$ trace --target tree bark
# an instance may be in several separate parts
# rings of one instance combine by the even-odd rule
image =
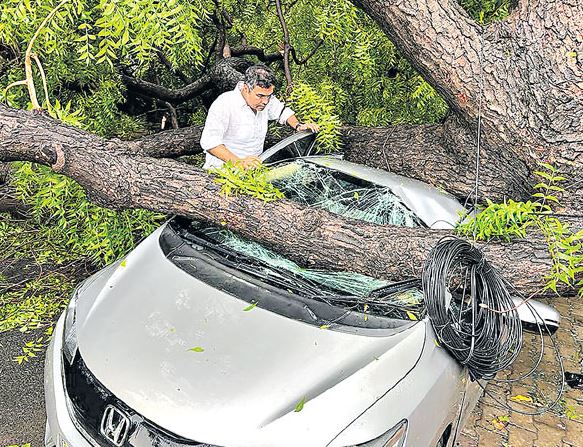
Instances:
[[[443,129],[433,129],[446,137],[439,146],[460,162],[452,165],[452,171],[461,170],[466,179],[471,157],[469,152],[476,149],[478,120],[481,128],[481,166],[482,188],[492,197],[510,196],[522,200],[536,182],[533,174],[539,161],[555,163],[569,180],[564,197],[564,205],[568,211],[579,213],[583,207],[583,185],[581,180],[583,157],[583,38],[580,25],[583,21],[583,4],[574,0],[537,0],[521,3],[514,13],[506,20],[482,27],[473,21],[455,0],[410,0],[406,1],[372,0],[353,0],[354,4],[361,8],[375,20],[396,46],[429,83],[445,98],[453,113]],[[458,195],[462,191],[470,189],[468,184],[461,188],[458,180],[453,192]],[[447,183],[435,176],[433,183]],[[497,172],[505,171],[502,177],[497,177]],[[436,175],[443,175],[443,170],[437,170]],[[455,127],[453,135],[446,133]]]
[[[428,252],[447,232],[436,230],[375,225],[343,218],[320,209],[308,208],[286,200],[268,204],[248,197],[226,197],[219,194],[219,187],[208,174],[199,169],[171,160],[145,157],[136,151],[135,144],[115,139],[109,140],[61,124],[51,118],[13,109],[0,105],[0,161],[24,160],[44,164],[56,171],[76,180],[86,191],[91,200],[101,205],[116,209],[141,208],[172,214],[178,214],[226,226],[250,238],[261,241],[302,264],[337,270],[348,270],[381,278],[400,280],[409,277],[418,277]],[[518,241],[513,244],[479,244],[493,263],[519,291],[530,293],[541,289],[543,277],[551,264],[542,238],[533,237],[527,241]]]

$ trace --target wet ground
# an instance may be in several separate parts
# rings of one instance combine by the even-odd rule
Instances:
[[[583,390],[566,387],[564,394],[560,401],[552,410],[536,415],[523,414],[509,410],[509,406],[525,413],[534,413],[541,412],[548,401],[552,401],[557,389],[555,383],[560,371],[558,364],[551,349],[546,349],[541,366],[530,378],[515,382],[491,382],[487,388],[488,394],[483,396],[457,442],[457,447],[583,447]],[[583,349],[583,301],[575,297],[568,299],[558,298],[548,302],[560,311],[562,319],[556,338],[566,372],[582,373]],[[499,376],[508,378],[517,377],[524,374],[539,356],[539,338],[528,335],[520,356],[510,370]]]

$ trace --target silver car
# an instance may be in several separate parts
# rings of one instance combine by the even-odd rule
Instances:
[[[47,419],[45,442],[47,447],[131,446],[314,447],[419,447],[450,446],[480,396],[481,384],[470,380],[467,372],[439,344],[425,312],[418,280],[392,284],[352,273],[317,270],[295,263],[266,247],[219,227],[176,217],[159,228],[123,259],[103,269],[78,286],[67,309],[58,322],[46,357],[45,380]],[[463,208],[454,198],[424,183],[330,157],[309,157],[313,138],[298,133],[265,153],[266,162],[272,162],[271,179],[293,200],[371,222],[440,228],[453,227]]]

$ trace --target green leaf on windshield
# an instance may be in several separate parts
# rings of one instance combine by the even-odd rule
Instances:
[[[256,302],[254,303],[253,303],[243,309],[243,311],[249,311],[253,309],[257,306],[258,303]]]
[[[200,347],[201,346],[198,346],[188,349],[188,351],[199,352],[204,352],[204,348]]]

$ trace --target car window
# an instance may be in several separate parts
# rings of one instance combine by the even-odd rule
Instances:
[[[315,144],[315,134],[308,132],[302,132],[298,134],[294,134],[278,143],[265,151],[260,157],[265,164],[270,165],[283,160],[293,159],[299,157],[310,155]]]

